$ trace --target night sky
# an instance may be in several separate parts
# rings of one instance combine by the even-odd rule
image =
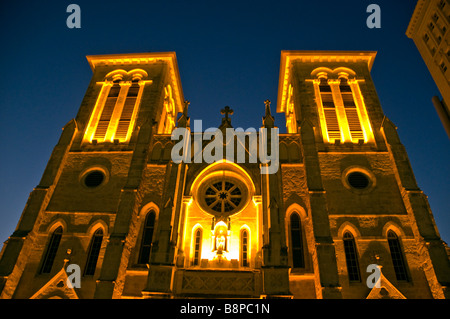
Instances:
[[[413,42],[405,34],[416,0],[292,1],[108,1],[17,1],[1,1],[0,8],[1,61],[0,94],[0,144],[1,154],[0,177],[0,241],[4,242],[14,231],[30,193],[39,182],[52,151],[60,136],[62,127],[76,115],[89,83],[92,73],[85,55],[127,53],[176,51],[184,94],[190,102],[189,113],[190,119],[203,119],[203,129],[220,125],[220,109],[229,104],[234,110],[232,122],[234,127],[260,127],[266,98],[272,100],[272,112],[282,133],[286,131],[284,115],[275,113],[281,50],[372,50],[378,52],[372,71],[372,75],[385,114],[397,125],[400,137],[407,150],[419,186],[427,196],[443,240],[450,243],[450,203],[449,198],[450,156],[450,142],[430,100],[439,92]],[[69,29],[66,25],[67,5],[77,3],[81,9],[81,29]],[[366,8],[372,2],[381,7],[381,29],[368,29]]]

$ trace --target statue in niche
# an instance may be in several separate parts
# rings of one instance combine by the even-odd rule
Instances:
[[[227,229],[227,225],[222,222],[223,225],[216,225],[214,233],[215,233],[215,245],[214,250],[216,251],[216,255],[223,255],[223,253],[227,251],[227,234],[228,236]]]
[[[216,244],[217,254],[220,255],[224,252],[222,251],[225,250],[226,242],[226,238],[224,234],[223,233],[223,229],[220,229],[218,234],[216,237]]]

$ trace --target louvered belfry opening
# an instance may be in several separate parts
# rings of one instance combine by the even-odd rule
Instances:
[[[118,80],[113,85],[110,90],[104,106],[99,120],[97,126],[94,137],[94,139],[103,140],[105,137],[112,115],[119,95],[121,87]]]
[[[134,80],[128,91],[127,96],[123,108],[119,121],[115,136],[115,139],[119,139],[122,140],[126,138],[136,103],[140,87],[137,80]]]
[[[325,78],[321,78],[320,81],[319,88],[322,101],[322,104],[324,112],[326,125],[329,139],[340,139],[341,137],[339,125],[336,110],[335,104],[333,100],[332,91],[330,86]]]
[[[352,91],[350,86],[346,78],[341,78],[339,88],[340,88],[341,96],[343,101],[345,112],[347,119],[352,140],[356,140],[363,139],[364,137],[360,121],[358,114],[357,107],[355,103]]]

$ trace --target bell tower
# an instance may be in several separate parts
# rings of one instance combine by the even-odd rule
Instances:
[[[170,134],[175,125],[176,115],[183,110],[183,95],[175,52],[160,53],[121,54],[86,56],[93,74],[77,116],[64,127],[62,135],[53,152],[39,184],[31,193],[17,228],[6,243],[0,266],[2,298],[29,298],[48,282],[49,278],[60,271],[66,261],[80,266],[83,276],[81,284],[83,288],[78,293],[80,298],[108,298],[121,296],[123,288],[123,279],[130,256],[130,250],[136,243],[136,225],[143,196],[140,190],[152,140],[154,134]]]
[[[316,277],[316,296],[326,298],[361,298],[367,288],[365,281],[367,276],[366,269],[370,264],[377,264],[382,267],[382,274],[402,293],[410,296],[415,293],[408,284],[412,282],[430,287],[432,297],[437,298],[448,297],[447,286],[449,279],[449,261],[432,216],[426,197],[417,185],[405,150],[398,137],[395,125],[384,115],[370,73],[377,52],[357,51],[282,51],[279,84],[277,111],[285,114],[288,134],[299,134],[307,191],[305,206],[310,215],[305,220],[306,226],[312,230],[315,249],[313,253],[313,266]],[[426,283],[420,279],[422,264],[433,265],[434,271],[424,268]],[[409,251],[420,251],[420,258]],[[291,278],[291,288],[297,279]]]

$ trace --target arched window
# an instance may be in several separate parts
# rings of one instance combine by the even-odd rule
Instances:
[[[346,231],[343,236],[343,241],[348,273],[349,281],[356,282],[361,282],[358,258],[355,241],[353,235],[348,231]]]
[[[244,267],[249,267],[248,252],[248,248],[249,240],[248,231],[245,229],[244,228],[241,232],[241,266]]]
[[[61,239],[63,231],[63,230],[62,226],[59,226],[59,227],[55,229],[51,236],[50,240],[47,246],[47,250],[44,256],[44,257],[41,268],[40,273],[50,273],[52,268]]]
[[[201,254],[201,246],[202,232],[201,228],[199,228],[195,231],[194,242],[194,253],[192,265],[194,266],[198,266],[200,264]]]
[[[92,276],[95,272],[101,246],[103,237],[103,232],[101,228],[97,230],[96,230],[92,237],[89,248],[87,261],[85,266],[84,275],[88,276]]]
[[[151,249],[153,237],[155,222],[155,213],[152,209],[147,215],[144,222],[144,228],[142,233],[142,237],[139,257],[138,259],[138,263],[141,264],[145,264],[149,263],[149,261]]]
[[[304,268],[305,266],[303,247],[302,229],[300,216],[296,213],[292,213],[290,217],[290,226],[291,246],[292,256],[293,268]]]
[[[404,260],[402,251],[399,239],[397,235],[393,230],[389,230],[387,236],[389,247],[394,268],[397,280],[404,281],[408,281],[408,277],[406,267]]]

